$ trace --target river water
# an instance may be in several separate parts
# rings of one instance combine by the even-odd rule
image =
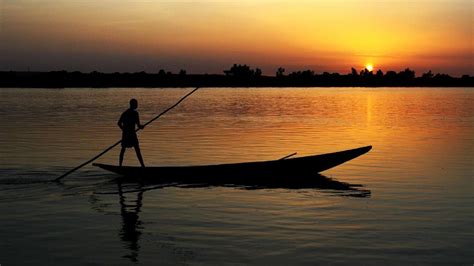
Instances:
[[[252,264],[277,265],[350,264],[389,265],[410,264],[471,265],[474,261],[474,195],[473,184],[474,164],[474,89],[465,88],[202,88],[177,107],[138,133],[146,165],[193,165],[277,159],[294,152],[299,156],[324,153],[372,145],[371,152],[321,174],[340,182],[362,185],[349,190],[314,188],[258,188],[223,186],[168,186],[119,181],[115,175],[89,165],[65,178],[62,183],[45,183],[97,154],[121,137],[116,122],[132,97],[138,100],[142,124],[172,104],[192,89],[93,88],[73,89],[0,89],[0,147],[0,265],[127,265],[131,264],[200,265]],[[117,164],[119,151],[116,147],[96,162]],[[139,165],[132,149],[125,154],[125,165]]]

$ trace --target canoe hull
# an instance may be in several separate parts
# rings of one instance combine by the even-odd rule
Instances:
[[[146,167],[118,166],[103,164],[93,164],[101,168],[118,174],[125,177],[136,178],[152,178],[163,182],[210,183],[214,181],[222,182],[224,180],[229,183],[245,183],[249,181],[255,183],[256,181],[264,183],[273,182],[277,180],[294,179],[298,177],[304,177],[310,175],[316,175],[321,172],[337,166],[362,155],[371,150],[372,146],[367,146],[360,148],[325,154],[271,161],[252,162],[229,164],[194,166],[180,166]]]

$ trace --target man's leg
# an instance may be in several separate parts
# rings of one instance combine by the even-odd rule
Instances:
[[[140,144],[136,144],[134,147],[134,148],[136,152],[137,157],[142,167],[145,167],[141,153],[139,145]]]
[[[124,154],[126,149],[125,147],[122,147],[120,152],[119,161],[119,166],[122,166]]]

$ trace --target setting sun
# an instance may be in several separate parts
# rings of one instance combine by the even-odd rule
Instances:
[[[369,71],[373,71],[373,65],[369,63],[370,64],[368,64],[364,67]]]

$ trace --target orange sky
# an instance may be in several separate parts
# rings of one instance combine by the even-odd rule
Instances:
[[[87,71],[140,71],[155,72],[162,68],[175,72],[184,68],[190,73],[220,73],[234,63],[240,63],[262,68],[265,74],[273,75],[279,65],[291,71],[311,68],[317,72],[324,71],[346,73],[353,67],[361,69],[368,63],[372,63],[375,69],[390,70],[401,70],[407,67],[414,69],[420,74],[428,69],[453,75],[474,74],[473,17],[473,0],[397,0],[378,1],[372,0],[254,1],[145,1],[116,0],[92,1],[65,1],[3,0],[0,4],[0,70],[57,70],[61,69]]]

